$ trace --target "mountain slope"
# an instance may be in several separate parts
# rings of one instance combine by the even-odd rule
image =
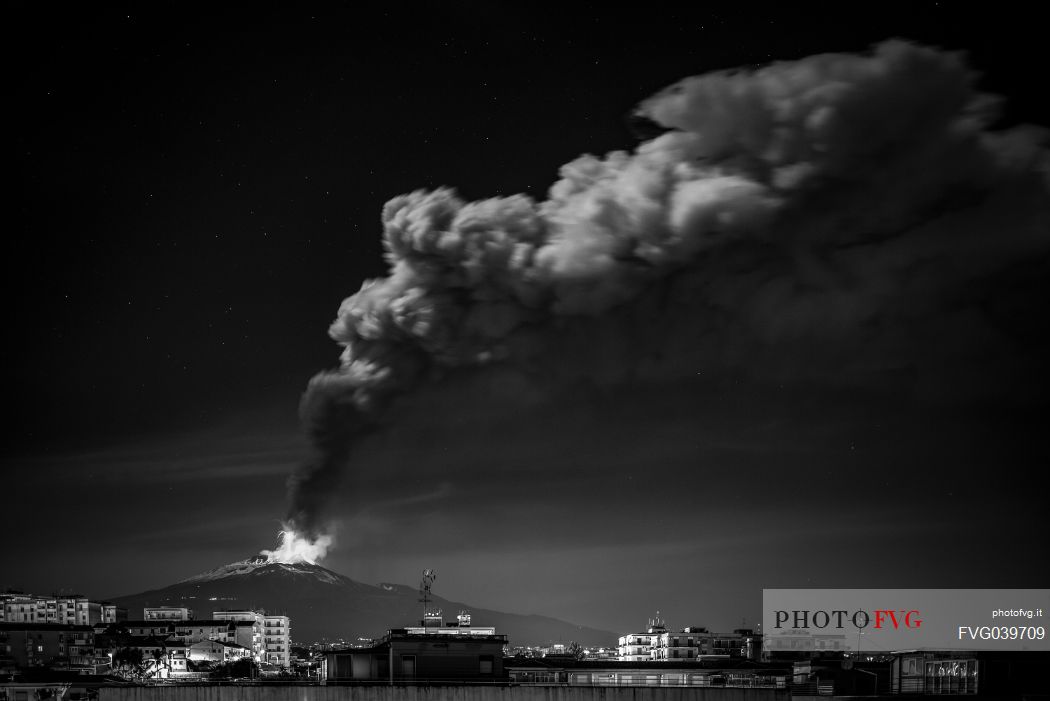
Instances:
[[[419,624],[421,610],[417,590],[409,586],[392,584],[366,585],[320,566],[304,562],[292,563],[272,562],[261,556],[219,567],[164,588],[110,599],[116,603],[127,607],[130,619],[139,619],[145,606],[184,606],[194,610],[198,619],[210,618],[213,610],[226,609],[264,608],[267,612],[291,616],[292,638],[298,643],[342,639],[352,641],[359,637],[378,637],[388,629]],[[614,645],[616,634],[581,626],[545,616],[513,614],[479,608],[434,596],[433,608],[441,608],[447,621],[462,609],[470,610],[475,625],[494,626],[498,633],[508,634],[511,646],[574,640],[582,644]]]

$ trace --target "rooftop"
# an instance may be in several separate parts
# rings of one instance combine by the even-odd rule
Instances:
[[[732,659],[728,658],[704,661],[668,660],[635,662],[612,660],[578,660],[560,656],[556,658],[504,658],[505,669],[568,669],[591,670],[641,669],[664,670],[676,669],[691,670],[758,670],[791,674],[792,667],[783,663],[763,663],[742,659]]]
[[[24,631],[28,630],[39,631],[80,631],[84,632],[93,631],[95,627],[88,625],[60,624],[34,623],[28,622],[23,623],[15,622],[4,622],[0,624],[0,631]]]

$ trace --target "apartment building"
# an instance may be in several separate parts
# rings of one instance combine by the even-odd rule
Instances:
[[[0,653],[11,659],[16,667],[28,667],[47,666],[58,660],[64,660],[68,663],[90,663],[94,657],[94,631],[90,626],[13,622],[0,623]]]
[[[41,624],[90,626],[102,621],[102,603],[92,601],[82,595],[58,595],[46,596],[16,593],[0,594],[0,622],[13,623],[37,623]]]
[[[629,633],[618,638],[618,652],[617,659],[621,661],[640,662],[654,660],[654,648],[662,634],[666,633],[666,627],[664,621],[657,616],[649,619],[648,625],[645,632],[639,633]]]
[[[289,667],[291,663],[290,649],[291,645],[290,628],[290,617],[282,615],[265,615],[264,620],[264,633],[265,661],[283,667]]]
[[[179,607],[161,606],[159,607],[147,607],[143,609],[143,619],[149,621],[162,620],[185,621],[194,619],[194,611],[185,607]]]
[[[658,617],[649,619],[649,625],[644,633],[631,633],[618,637],[618,660],[628,662],[663,661],[683,661],[712,660],[717,658],[758,660],[761,655],[761,634],[749,629],[737,629],[730,633],[717,633],[702,627],[687,627],[677,631],[668,630],[664,621]]]
[[[109,624],[123,622],[128,619],[128,613],[127,609],[104,601],[101,606],[102,618],[101,622]]]
[[[235,622],[237,630],[234,638],[229,640],[249,648],[255,660],[285,667],[290,666],[290,618],[282,615],[267,615],[264,611],[246,610],[221,610],[213,612],[213,618],[218,621]]]
[[[760,656],[761,644],[761,636],[750,629],[737,629],[730,633],[716,633],[702,627],[688,627],[678,631],[667,631],[660,634],[654,642],[652,650],[652,659],[660,661],[675,660],[698,660],[718,658],[758,660]]]

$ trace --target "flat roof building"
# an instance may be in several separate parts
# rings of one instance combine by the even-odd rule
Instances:
[[[11,622],[0,624],[0,651],[12,659],[15,666],[21,668],[50,666],[57,661],[75,662],[87,660],[94,657],[95,634],[91,626],[79,625]]]
[[[147,607],[143,609],[143,618],[146,620],[189,620],[194,618],[194,614],[192,610],[185,607],[179,607],[161,606],[159,607]]]
[[[743,659],[708,661],[645,661],[635,662],[608,660],[578,660],[545,658],[507,659],[504,663],[508,679],[512,683],[525,685],[604,686],[689,687],[737,687],[757,689],[788,690],[792,677],[792,671],[789,667],[770,665]]]
[[[331,652],[327,654],[323,666],[322,675],[329,680],[379,681],[402,682],[421,680],[475,682],[503,679],[503,650],[507,643],[507,635],[496,634],[493,627],[471,625],[470,615],[462,611],[455,622],[445,625],[439,614],[427,612],[419,626],[388,630],[386,635],[370,647]]]

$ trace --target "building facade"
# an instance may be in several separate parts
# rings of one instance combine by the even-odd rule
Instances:
[[[128,643],[123,646],[141,652],[144,675],[151,678],[167,678],[184,674],[188,671],[187,659],[187,647],[184,643],[171,639],[159,639],[155,637],[145,637]]]
[[[192,610],[185,607],[176,607],[163,606],[159,607],[147,607],[143,609],[143,619],[148,621],[167,620],[183,621],[193,619],[194,615]]]
[[[618,638],[618,654],[617,658],[619,661],[634,662],[651,661],[654,657],[653,650],[660,636],[666,632],[666,627],[662,619],[657,616],[649,620],[645,633],[629,633]]]
[[[102,621],[102,604],[80,595],[57,596],[44,596],[29,594],[6,593],[0,596],[0,622],[17,623],[34,623],[58,625],[93,625]]]
[[[674,660],[696,660],[701,654],[700,629],[688,627],[680,631],[660,633],[654,640],[652,647],[652,659],[661,661]]]
[[[944,697],[974,696],[991,699],[1044,698],[1050,685],[1050,652],[993,650],[977,651],[920,649],[892,652],[889,693],[897,695]]]
[[[174,634],[175,628],[175,621],[151,620],[140,620],[138,621],[126,621],[123,625],[131,636],[140,637],[156,637],[162,639],[166,638]]]
[[[503,653],[508,636],[496,634],[493,627],[471,625],[471,615],[464,610],[457,617],[457,621],[445,624],[439,612],[426,612],[419,626],[391,630],[373,646],[328,653],[322,665],[322,677],[329,680],[382,681],[457,681],[473,683],[498,680],[503,677]]]
[[[687,627],[678,632],[668,631],[660,634],[655,640],[652,647],[652,659],[659,661],[690,660],[716,658],[758,660],[761,655],[761,635],[750,629],[736,629],[731,634],[715,633],[701,627]]]
[[[242,645],[250,649],[254,660],[284,667],[291,666],[291,647],[290,618],[282,615],[267,615],[264,611],[246,610],[221,610],[213,612],[213,619],[230,622],[234,625],[234,632],[227,641]]]
[[[206,620],[191,620],[175,622],[172,633],[175,639],[187,644],[208,640],[213,641],[234,642],[236,626],[229,621],[204,619]]]
[[[327,653],[322,672],[326,680],[359,681],[460,681],[469,682],[494,681],[503,677],[503,648],[507,642],[506,635],[444,635],[433,633],[408,633],[405,629],[391,630],[373,647]]]
[[[100,622],[108,624],[123,622],[128,619],[128,613],[127,609],[104,601],[101,605],[102,620]]]
[[[737,629],[730,633],[716,633],[702,627],[687,627],[677,631],[670,631],[659,617],[650,619],[645,633],[630,633],[619,637],[617,659],[624,662],[665,661],[686,661],[728,659],[740,659],[759,660],[761,656],[762,635],[750,629]]]
[[[258,636],[256,632],[256,625],[250,621],[230,621],[232,628],[228,642],[232,642],[243,646],[254,652],[257,646]]]
[[[263,642],[265,653],[265,662],[287,668],[291,666],[291,648],[290,617],[282,615],[264,615]]]
[[[814,633],[808,630],[796,629],[785,629],[765,636],[762,642],[763,659],[807,659],[823,657],[838,658],[850,649],[844,634]]]
[[[231,663],[241,659],[250,658],[252,654],[248,648],[232,643],[213,640],[204,640],[188,645],[188,659],[195,662]]]
[[[617,687],[621,686],[727,688],[737,687],[787,690],[792,678],[790,668],[754,663],[745,660],[708,662],[686,661],[659,662],[645,661],[638,662],[577,660],[552,660],[548,658],[506,660],[507,676],[510,682],[523,685],[605,687]]]
[[[38,598],[30,595],[4,594],[2,600],[3,604],[2,608],[3,622],[12,623],[45,623],[42,611],[38,622]]]
[[[50,666],[57,663],[76,664],[87,664],[94,660],[94,629],[89,626],[38,623],[0,622],[0,654],[11,659],[16,667],[24,668]]]

